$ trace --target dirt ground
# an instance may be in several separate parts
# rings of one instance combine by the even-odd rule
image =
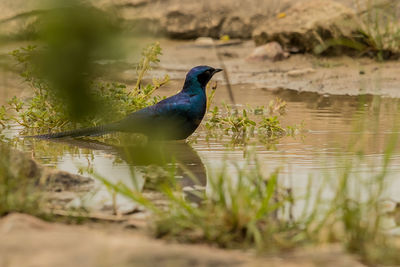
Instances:
[[[280,61],[250,61],[246,59],[255,47],[253,41],[246,41],[237,45],[219,47],[218,51],[221,57],[232,84],[251,84],[248,90],[261,88],[273,90],[279,88],[291,89],[300,91],[315,92],[322,94],[343,95],[357,95],[364,94],[381,95],[387,97],[400,97],[399,78],[400,61],[387,61],[382,63],[370,58],[363,57],[359,58],[344,57],[316,57],[312,55],[296,54],[292,55],[287,59]],[[173,79],[183,79],[187,70],[196,65],[204,64],[219,67],[223,67],[218,59],[214,48],[197,46],[195,42],[166,41],[160,43],[164,50],[159,70],[154,70],[153,75],[160,75],[167,72]],[[121,75],[121,79],[128,79],[133,76],[131,72],[126,71]],[[222,75],[217,75],[212,80],[219,80],[221,84],[225,83]]]
[[[249,61],[248,57],[256,47],[253,41],[243,41],[231,46],[221,46],[217,48],[221,60],[218,59],[216,49],[212,46],[200,44],[195,41],[177,41],[165,39],[151,39],[140,39],[141,44],[147,44],[156,40],[160,41],[163,52],[160,64],[149,73],[148,77],[161,77],[166,74],[170,76],[172,81],[167,87],[176,87],[174,92],[179,90],[187,71],[191,68],[198,65],[207,65],[224,68],[232,85],[249,84],[248,90],[254,89],[273,90],[282,88],[308,92],[314,92],[322,94],[341,95],[358,95],[363,94],[380,95],[386,97],[400,97],[400,77],[398,73],[400,68],[400,61],[396,60],[381,62],[366,57],[354,58],[346,56],[338,57],[318,57],[308,54],[292,54],[289,58],[279,61],[264,60],[260,61]],[[134,64],[137,60],[138,47],[126,61],[114,63],[102,64],[104,71],[102,79],[121,82],[131,85],[135,83],[136,72]],[[17,74],[4,70],[0,75],[0,104],[4,104],[6,100],[14,95],[25,96],[29,95],[30,89]],[[222,87],[226,82],[223,75],[216,75],[213,79]],[[0,50],[0,54],[5,54],[15,48],[7,47]],[[158,90],[161,94],[165,94],[162,90]],[[136,43],[136,38],[130,41]],[[172,93],[168,89],[167,94]]]
[[[337,246],[331,246],[303,250],[275,256],[263,256],[256,257],[252,252],[228,251],[203,245],[189,245],[169,243],[149,238],[140,231],[124,229],[122,225],[115,224],[107,225],[102,224],[68,225],[56,223],[48,223],[31,216],[22,214],[10,214],[0,220],[0,267],[44,267],[83,266],[87,267],[116,266],[247,266],[329,266],[334,267],[341,266],[352,267],[363,266],[351,256],[347,255]]]

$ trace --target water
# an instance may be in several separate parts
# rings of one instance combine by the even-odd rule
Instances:
[[[251,85],[236,85],[234,89],[236,99],[240,100],[239,106],[249,103],[253,106],[268,105],[269,101],[278,97],[287,102],[287,114],[281,118],[283,126],[304,123],[304,133],[295,137],[285,137],[272,147],[258,144],[252,148],[256,154],[263,173],[267,175],[280,167],[280,184],[292,188],[299,196],[303,194],[310,176],[317,181],[330,174],[333,180],[343,166],[343,162],[355,159],[357,150],[347,150],[351,145],[362,138],[363,143],[364,163],[358,164],[354,172],[363,177],[380,172],[386,143],[393,134],[393,127],[397,114],[398,100],[389,98],[375,98],[371,96],[337,96],[300,92],[286,89],[268,90],[258,89]],[[207,173],[222,167],[227,161],[242,166],[247,166],[247,161],[243,147],[227,149],[224,141],[214,141],[206,142],[204,138],[204,127],[196,131],[197,141],[190,145],[183,142],[170,142],[156,144],[149,149],[131,147],[128,153],[115,147],[94,141],[70,140],[66,142],[34,141],[35,158],[45,165],[74,173],[82,173],[82,169],[87,169],[115,183],[122,182],[133,188],[144,189],[144,174],[149,171],[147,166],[161,162],[173,165],[177,160],[200,180],[201,186],[206,187]],[[97,181],[92,191],[85,197],[76,198],[70,205],[85,205],[95,209],[104,209],[111,206],[110,192]],[[397,147],[393,155],[388,176],[391,185],[385,194],[387,198],[400,201],[398,188],[400,188],[400,151]],[[195,186],[188,173],[181,172],[178,177],[185,188],[189,189]],[[118,208],[122,211],[128,211],[133,208],[133,204],[122,197],[117,197]],[[222,86],[218,90],[214,103],[220,103],[229,99],[225,90]],[[20,148],[27,151],[32,151],[33,145],[30,139],[20,144]],[[166,95],[173,94],[177,83],[173,82],[171,86],[160,93]],[[3,132],[8,136],[16,135],[17,129]],[[232,164],[228,164],[230,174],[236,174]],[[362,128],[356,124],[362,120]],[[136,178],[132,181],[132,174]]]

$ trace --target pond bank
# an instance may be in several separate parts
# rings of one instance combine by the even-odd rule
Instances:
[[[332,57],[316,57],[311,55],[295,54],[281,61],[252,61],[246,60],[255,47],[253,41],[246,41],[237,45],[219,47],[218,52],[221,56],[232,84],[254,84],[253,89],[273,90],[282,88],[308,92],[315,92],[320,94],[343,95],[359,95],[368,94],[389,97],[400,97],[399,83],[400,79],[398,72],[400,68],[400,61],[393,61],[379,62],[370,58]],[[221,67],[221,63],[216,56],[216,51],[211,47],[202,47],[193,42],[181,42],[165,40],[160,42],[164,50],[159,69],[153,71],[152,75],[161,76],[165,73],[169,74],[172,79],[183,79],[187,70],[194,66],[203,64]],[[120,75],[122,79],[128,80],[134,76],[129,70]],[[213,78],[224,83],[222,75]]]
[[[217,51],[210,45],[199,44],[195,41],[177,41],[166,39],[145,38],[141,39],[132,38],[127,40],[127,46],[133,46],[133,50],[128,53],[126,61],[102,62],[99,67],[102,71],[100,79],[125,83],[129,86],[134,86],[136,74],[136,63],[138,59],[138,48],[155,41],[159,41],[163,50],[163,54],[159,65],[150,72],[147,78],[157,77],[162,78],[166,73],[172,78],[167,88],[175,87],[175,92],[182,86],[182,82],[188,70],[197,65],[208,65],[216,67],[222,67],[216,53],[218,52],[223,63],[232,85],[252,84],[251,90],[256,89],[268,90],[289,89],[301,92],[314,92],[323,95],[327,94],[334,95],[350,95],[354,96],[367,94],[398,98],[400,97],[399,83],[400,79],[398,72],[400,68],[400,61],[395,60],[380,62],[370,58],[353,58],[345,56],[337,57],[318,57],[307,54],[292,54],[289,58],[279,61],[264,60],[258,61],[247,60],[249,56],[255,48],[254,41],[243,41],[227,46],[219,46]],[[21,46],[26,46],[28,43],[17,43],[1,48],[0,55],[6,64],[11,67],[0,73],[0,86],[9,90],[0,90],[0,104],[4,104],[6,100],[14,95],[25,97],[29,97],[30,89],[20,76],[11,70],[16,66],[7,53]],[[218,81],[219,85],[217,92],[225,90],[222,86],[226,83],[222,75],[216,75],[212,81]],[[168,95],[173,91],[161,89],[157,92],[162,95]]]

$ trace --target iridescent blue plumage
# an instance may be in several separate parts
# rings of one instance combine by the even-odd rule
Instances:
[[[178,140],[187,138],[196,130],[204,116],[206,109],[207,100],[205,88],[208,82],[216,72],[222,71],[208,66],[197,66],[190,70],[187,75],[182,90],[177,94],[167,98],[151,106],[142,109],[129,115],[121,121],[101,126],[58,133],[36,136],[39,138],[51,138],[76,137],[94,135],[99,135],[116,131],[141,133],[146,135],[151,138],[157,139]]]

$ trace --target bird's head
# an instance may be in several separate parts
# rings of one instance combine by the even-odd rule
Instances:
[[[189,87],[196,87],[200,86],[203,90],[206,86],[215,73],[222,71],[222,69],[214,68],[213,68],[209,66],[198,66],[193,68],[188,72],[188,73],[186,77],[184,88],[189,89],[191,88]]]

